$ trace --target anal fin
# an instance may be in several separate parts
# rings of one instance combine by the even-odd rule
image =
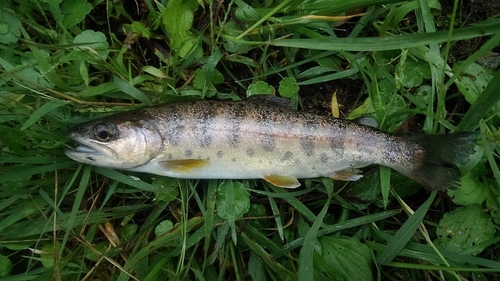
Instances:
[[[264,177],[264,180],[276,186],[284,188],[296,188],[300,186],[301,185],[297,178],[289,176],[269,175]]]
[[[330,178],[334,180],[351,181],[356,181],[363,177],[363,175],[359,174],[362,171],[356,168],[351,167],[341,170],[337,171],[330,175]]]
[[[171,170],[177,172],[188,172],[194,169],[201,168],[202,168],[210,164],[211,163],[207,160],[195,159],[185,159],[181,160],[174,160],[166,161],[162,162],[162,166],[169,170]]]

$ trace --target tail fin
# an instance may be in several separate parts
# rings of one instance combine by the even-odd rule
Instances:
[[[460,179],[461,174],[456,164],[463,164],[467,162],[469,156],[474,152],[474,148],[476,144],[477,134],[473,133],[462,132],[453,134],[439,135],[409,135],[407,140],[416,143],[426,151],[422,163],[416,170],[404,170],[398,171],[417,182],[427,189],[434,190],[442,190],[450,188],[455,188],[456,181]]]

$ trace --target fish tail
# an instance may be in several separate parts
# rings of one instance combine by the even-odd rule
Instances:
[[[474,148],[476,144],[477,134],[468,132],[461,132],[452,134],[438,135],[411,135],[407,137],[408,141],[418,144],[424,152],[422,159],[419,161],[421,165],[417,165],[412,169],[395,169],[420,184],[424,187],[431,190],[444,190],[449,188],[456,189],[456,182],[460,179],[461,173],[456,164],[465,164],[468,160],[469,156],[474,152]]]

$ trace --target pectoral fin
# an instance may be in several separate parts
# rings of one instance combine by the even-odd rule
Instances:
[[[198,168],[202,168],[209,165],[211,163],[207,160],[193,159],[186,159],[182,160],[174,160],[166,161],[162,162],[162,164],[166,169],[171,170],[177,172],[188,172],[194,169]]]
[[[356,181],[363,177],[364,176],[358,173],[362,172],[359,169],[350,167],[346,169],[334,172],[330,177],[330,178],[335,180],[350,181]]]
[[[264,177],[264,180],[276,186],[284,188],[296,188],[300,186],[301,185],[297,178],[293,177],[287,176],[270,175]]]

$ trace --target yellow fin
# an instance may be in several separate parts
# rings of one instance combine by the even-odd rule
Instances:
[[[186,159],[182,160],[175,160],[165,161],[162,163],[165,168],[178,172],[188,172],[192,170],[192,169],[201,168],[206,166],[210,164],[211,163],[207,160],[193,159]]]
[[[296,188],[300,186],[301,185],[297,179],[298,178],[287,176],[270,175],[264,177],[264,180],[276,186],[284,188]]]
[[[363,175],[358,174],[362,171],[356,168],[346,168],[346,169],[334,172],[330,177],[330,178],[335,180],[350,181],[356,181],[363,177]]]

